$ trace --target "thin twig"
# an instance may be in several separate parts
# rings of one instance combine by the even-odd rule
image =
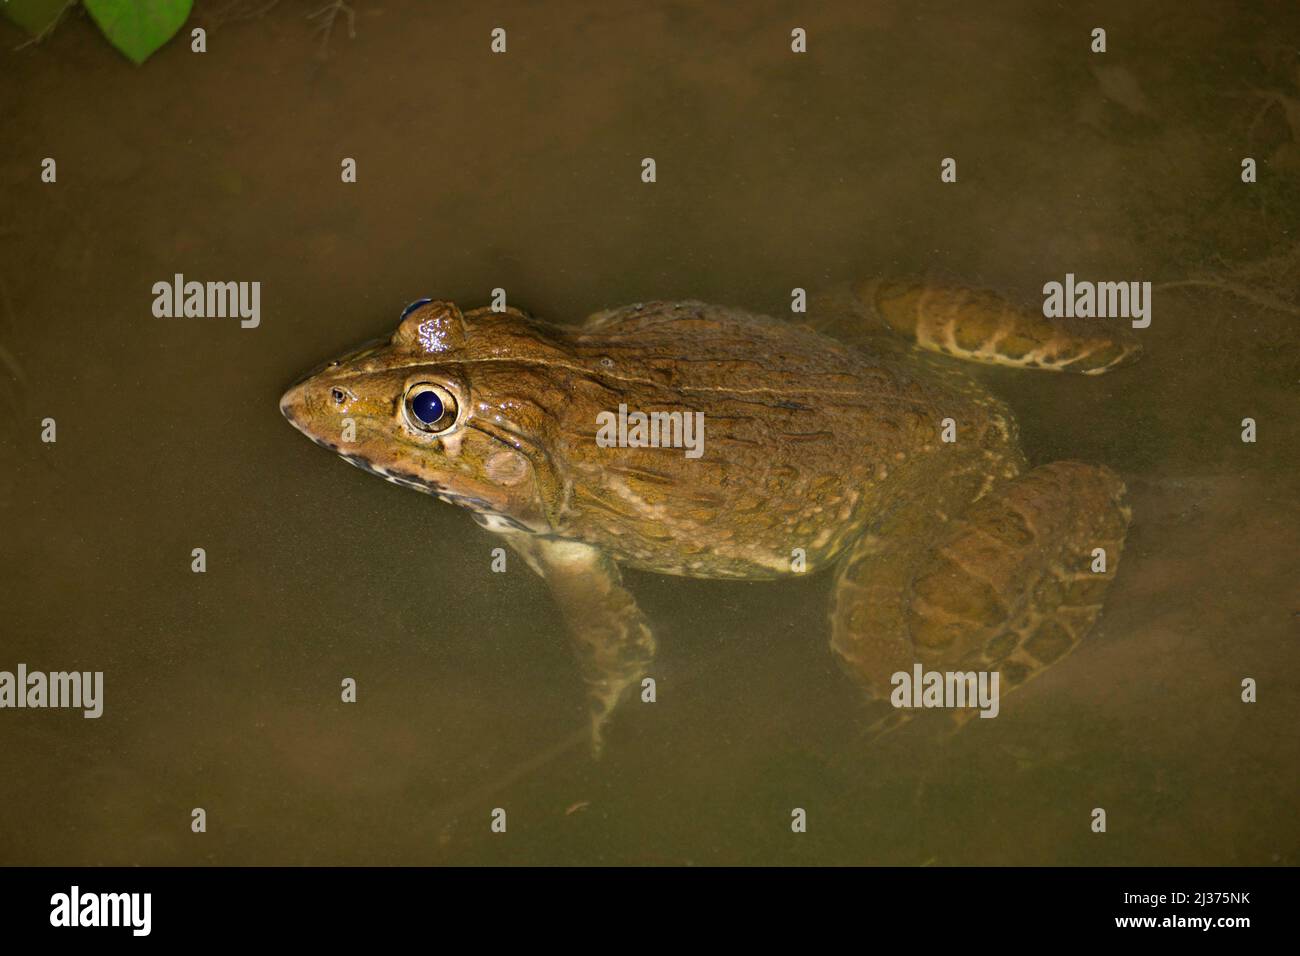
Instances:
[[[317,27],[317,32],[321,36],[320,55],[322,59],[328,58],[328,51],[329,41],[332,35],[336,21],[340,13],[346,15],[348,39],[355,39],[355,11],[343,0],[332,0],[314,13],[308,15],[307,19],[314,20],[319,18],[320,22]]]
[[[67,0],[51,22],[36,35],[13,48],[15,52],[19,51],[29,46],[37,45],[46,39],[60,22],[69,9],[76,5],[77,0]]]
[[[16,315],[6,282],[0,276],[0,305],[2,305],[6,328],[6,334],[16,335],[17,330]],[[0,363],[7,368],[14,382],[20,387],[26,385],[26,377],[21,366],[16,357],[0,342]]]
[[[1252,120],[1247,131],[1247,140],[1253,140],[1256,128],[1275,104],[1281,108],[1293,140],[1300,140],[1300,100],[1275,90],[1252,90],[1250,94],[1264,101]]]
[[[228,0],[230,1],[209,15],[208,20],[213,31],[226,23],[246,21],[261,18],[279,4],[280,0],[261,0],[260,5],[252,6],[249,0]]]
[[[1231,294],[1265,308],[1288,314],[1300,316],[1300,306],[1293,305],[1273,296],[1230,281],[1215,279],[1199,279],[1193,278],[1156,284],[1154,289],[1163,289],[1194,286],[1212,288]]]

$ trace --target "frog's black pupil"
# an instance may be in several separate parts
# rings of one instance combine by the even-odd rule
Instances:
[[[332,397],[336,404],[341,404],[344,400],[345,397],[343,392],[337,388],[331,391]]]
[[[444,410],[443,402],[434,390],[430,389],[421,392],[414,396],[411,402],[412,411],[420,421],[427,425],[435,423],[443,416]]]

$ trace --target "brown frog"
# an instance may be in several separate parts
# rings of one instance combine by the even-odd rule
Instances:
[[[1103,467],[1064,461],[1028,468],[1010,412],[949,358],[1096,374],[1128,362],[1137,346],[1102,334],[1078,334],[984,294],[905,283],[876,283],[827,298],[821,315],[892,334],[843,343],[809,327],[699,302],[653,302],[599,312],[577,327],[548,324],[514,309],[462,311],[450,302],[422,300],[407,308],[394,335],[321,367],[284,393],[280,410],[306,436],[368,472],[466,508],[480,525],[501,537],[546,581],[568,624],[589,691],[594,748],[618,700],[647,675],[656,649],[652,629],[620,578],[619,565],[672,575],[753,580],[834,569],[830,646],[848,672],[878,701],[890,697],[891,676],[920,662],[928,670],[996,669],[1005,692],[1071,651],[1093,624],[1117,565],[1128,522],[1120,479]],[[654,444],[638,412],[663,427]],[[1106,551],[1105,571],[1095,571],[1097,548]],[[681,447],[696,422],[695,449]]]

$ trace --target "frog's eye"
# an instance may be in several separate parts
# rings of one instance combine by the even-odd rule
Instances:
[[[448,390],[440,386],[428,383],[418,383],[411,386],[406,393],[404,405],[407,420],[413,427],[426,432],[437,433],[449,430],[456,422],[458,406],[455,399]]]
[[[332,401],[337,405],[342,405],[347,401],[348,395],[343,389],[335,387],[331,389],[330,394]]]

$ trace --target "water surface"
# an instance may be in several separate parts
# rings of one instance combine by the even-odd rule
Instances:
[[[106,671],[106,716],[0,710],[0,863],[81,864],[457,863],[1288,864],[1297,863],[1297,622],[1300,128],[1299,13],[1293,4],[1057,4],[836,3],[805,11],[762,1],[738,11],[685,4],[496,4],[490,12],[408,2],[355,0],[355,39],[338,29],[323,47],[306,16],[322,4],[283,1],[258,18],[231,19],[266,4],[199,3],[192,23],[210,28],[206,55],[178,40],[135,69],[75,14],[37,48],[1,23],[0,318],[5,412],[0,437],[0,666]],[[558,614],[531,572],[490,573],[492,539],[461,512],[355,471],[299,437],[277,414],[279,392],[313,364],[393,327],[402,305],[426,294],[480,306],[498,285],[530,312],[568,323],[607,306],[655,298],[699,298],[789,316],[789,294],[865,275],[927,274],[1036,302],[1043,283],[1066,274],[1159,282],[1142,363],[1097,380],[989,369],[980,376],[1016,408],[1031,462],[1076,458],[1108,464],[1127,480],[1136,521],[1100,626],[1074,655],[1004,701],[1001,716],[944,739],[919,724],[865,746],[860,698],[827,650],[829,576],[773,584],[688,581],[628,572],[627,581],[660,632],[659,703],[627,708],[597,764],[582,746],[583,696]],[[153,318],[151,285],[174,275],[262,282],[262,324]],[[413,580],[436,575],[447,598],[432,604]],[[508,28],[508,54],[488,55],[491,27]],[[359,703],[338,703],[341,677],[359,680]],[[791,27],[808,29],[809,54],[789,52]],[[959,183],[938,182],[944,156],[958,158]],[[1259,183],[1240,182],[1241,157],[1258,158]],[[339,183],[341,158],[357,158],[359,183]],[[1108,29],[1109,53],[1089,53],[1089,31]],[[789,832],[791,807],[809,810],[808,833]],[[493,807],[508,809],[508,834],[488,831]],[[190,808],[208,810],[208,833],[190,833]],[[37,179],[45,156],[58,159],[57,185]],[[657,159],[658,183],[639,182],[642,157]],[[1108,834],[1091,833],[1089,812],[1107,808]],[[39,442],[44,417],[58,420],[57,444]],[[190,573],[193,547],[207,549],[208,572]],[[1258,704],[1240,702],[1245,677],[1259,682]],[[1242,418],[1258,421],[1259,441],[1240,442]]]

